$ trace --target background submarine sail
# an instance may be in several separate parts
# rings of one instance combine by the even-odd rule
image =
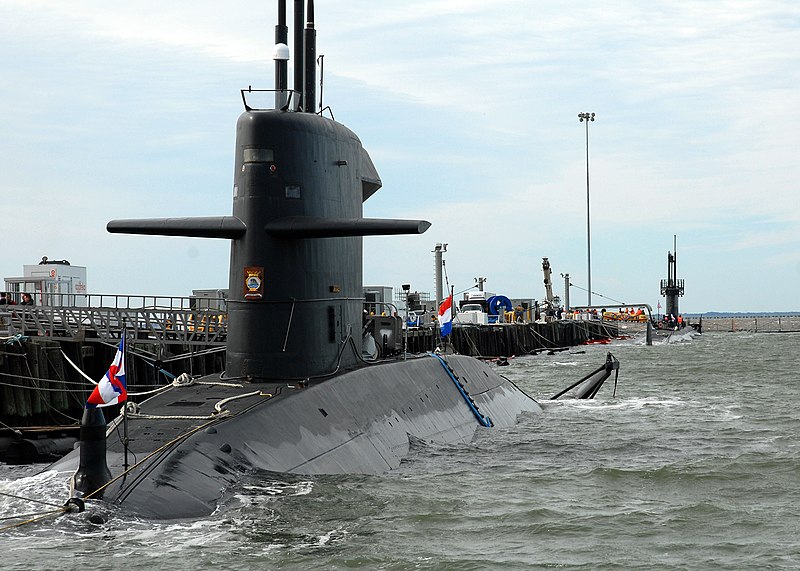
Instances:
[[[303,2],[295,1],[295,41],[304,36],[306,52],[296,50],[294,91],[287,88],[285,1],[278,1],[275,109],[256,109],[246,104],[250,90],[244,91],[245,109],[237,121],[232,215],[215,217],[110,221],[109,232],[219,238],[231,240],[226,371],[191,383],[176,383],[126,411],[129,422],[128,449],[135,463],[125,466],[123,441],[108,437],[108,464],[112,479],[93,489],[75,487],[76,496],[122,504],[148,518],[194,517],[210,513],[241,476],[253,470],[308,474],[380,473],[396,467],[408,453],[411,438],[447,443],[470,442],[479,426],[512,426],[521,412],[540,412],[538,403],[483,362],[462,355],[429,356],[368,364],[361,360],[363,306],[362,279],[362,236],[422,233],[430,226],[423,220],[363,219],[361,204],[382,186],[377,171],[354,132],[315,111],[314,66],[313,2],[308,2],[308,22],[302,35]],[[84,459],[75,451],[53,467],[75,471],[73,485],[86,480],[81,474],[94,470],[104,458]],[[117,419],[111,423],[108,434],[115,434]]]

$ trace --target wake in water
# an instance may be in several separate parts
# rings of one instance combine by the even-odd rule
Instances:
[[[697,337],[701,335],[693,329],[689,328],[676,331],[654,330],[651,338],[652,344],[656,345],[661,344],[674,344],[687,343],[692,341]],[[642,346],[646,345],[646,333],[642,332],[628,340],[615,341],[616,344],[625,345],[633,345]]]
[[[53,519],[64,514],[63,506],[65,501],[69,497],[68,474],[52,471],[49,471],[34,475],[27,475],[11,480],[0,480],[0,529],[4,531],[45,519]],[[29,473],[35,466],[18,467],[18,471],[22,474]]]
[[[2,569],[27,570],[34,568],[53,568],[46,565],[36,565],[37,561],[53,560],[47,546],[51,545],[59,550],[64,560],[58,569],[85,568],[85,564],[73,561],[103,550],[110,561],[119,560],[113,568],[151,569],[154,564],[160,569],[185,569],[190,560],[194,569],[217,568],[229,555],[240,553],[241,562],[225,564],[226,569],[252,568],[256,559],[275,553],[308,553],[335,544],[347,535],[347,528],[329,517],[331,524],[319,525],[318,518],[313,516],[314,505],[319,503],[317,487],[325,488],[329,483],[301,477],[254,473],[229,493],[216,512],[207,518],[182,521],[160,521],[144,520],[123,509],[100,502],[87,502],[87,512],[62,514],[26,524],[25,511],[31,508],[48,511],[58,507],[68,495],[68,474],[49,471],[0,481],[0,509],[5,515],[20,514],[22,518],[5,522],[25,523],[18,527],[3,530],[2,542],[6,550],[13,553],[17,564],[5,562]],[[206,555],[215,563],[209,567]]]

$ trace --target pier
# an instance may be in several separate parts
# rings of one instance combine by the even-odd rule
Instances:
[[[227,318],[223,300],[94,295],[93,306],[3,306],[0,316],[0,458],[9,462],[41,461],[62,454],[75,443],[80,416],[93,385],[89,379],[100,380],[114,356],[124,327],[128,335],[128,390],[132,396],[167,385],[184,371],[194,377],[224,371]],[[486,359],[536,353],[614,337],[619,334],[619,325],[598,320],[562,320],[549,323],[507,323],[455,326],[446,341],[454,352]],[[404,330],[400,348],[410,353],[432,352],[443,345],[434,327],[428,326]]]
[[[449,341],[456,353],[482,358],[508,357],[533,353],[544,350],[570,347],[589,342],[613,338],[619,335],[619,325],[598,320],[561,320],[548,323],[515,323],[484,325],[454,326]],[[408,330],[407,348],[409,352],[416,353],[435,350],[439,343],[433,329],[420,328]]]
[[[223,301],[192,297],[162,297],[107,295],[92,295],[80,300],[65,300],[71,305],[48,305],[40,306],[6,305],[0,307],[0,459],[11,462],[30,462],[64,454],[74,443],[83,409],[93,385],[86,377],[97,381],[104,375],[113,359],[123,328],[127,331],[129,342],[128,372],[130,393],[143,392],[169,384],[178,374],[203,375],[221,371],[224,367],[227,324]]]

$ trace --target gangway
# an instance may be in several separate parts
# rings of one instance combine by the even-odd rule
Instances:
[[[168,297],[88,294],[87,305],[30,306],[22,305],[2,306],[0,318],[0,333],[7,335],[19,334],[33,336],[46,336],[76,340],[95,337],[103,341],[112,341],[119,338],[123,327],[137,340],[150,340],[161,345],[203,346],[224,346],[227,338],[227,322],[226,299],[215,300],[203,299],[201,304],[195,297]]]

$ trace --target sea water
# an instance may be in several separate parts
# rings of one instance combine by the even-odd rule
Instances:
[[[95,507],[107,522],[93,525],[84,514],[49,518],[0,532],[0,570],[146,570],[343,569],[800,569],[800,421],[797,408],[800,397],[800,334],[715,333],[699,336],[686,333],[649,347],[637,338],[546,355],[516,357],[498,370],[544,404],[543,414],[526,415],[511,429],[481,429],[470,444],[441,446],[414,441],[409,459],[386,475],[314,477],[253,474],[232,491],[216,514],[199,520],[162,522],[140,520],[117,508]],[[0,466],[0,492],[61,504],[67,496],[66,475],[42,471],[46,466]],[[601,364],[609,350],[622,362],[616,390],[612,376],[593,401],[548,401],[549,397]],[[52,509],[0,495],[0,517]]]

